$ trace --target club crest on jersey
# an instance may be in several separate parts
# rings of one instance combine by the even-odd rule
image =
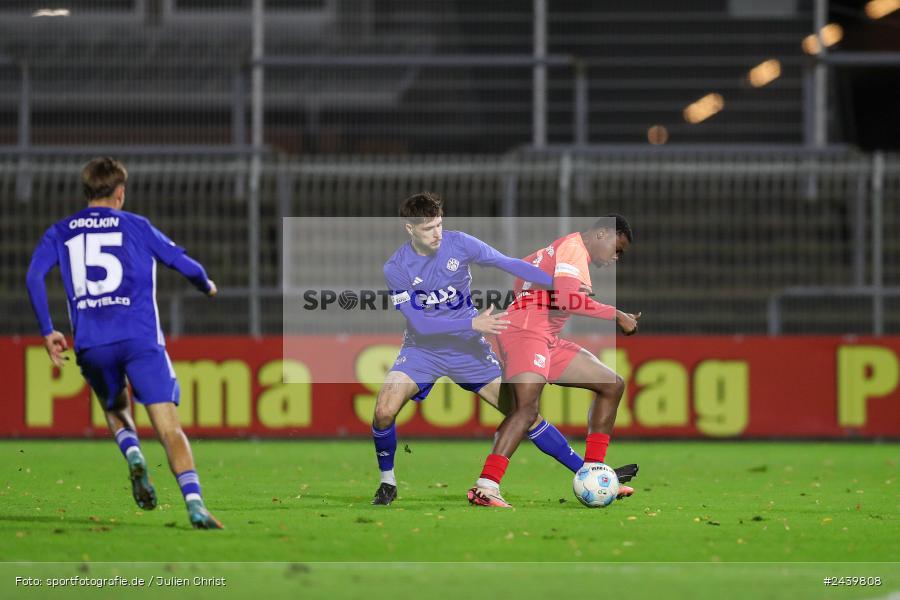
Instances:
[[[446,267],[448,270],[454,272],[458,270],[460,264],[458,260],[455,258],[450,258],[447,262]]]
[[[534,366],[540,368],[544,368],[546,363],[546,357],[543,355],[535,353],[534,358]]]

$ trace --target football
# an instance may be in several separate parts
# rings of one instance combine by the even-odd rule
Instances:
[[[619,490],[619,482],[614,470],[604,463],[586,463],[577,471],[573,480],[573,490],[575,495],[583,505],[591,508],[608,507],[616,498]]]

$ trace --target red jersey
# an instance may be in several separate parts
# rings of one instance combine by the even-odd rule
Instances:
[[[510,326],[504,333],[513,333],[519,330],[527,330],[551,337],[559,336],[571,312],[553,309],[550,292],[541,286],[517,278],[514,285],[516,300],[508,309]],[[550,245],[531,254],[522,259],[536,266],[555,279],[561,277],[571,277],[578,281],[579,291],[589,294],[593,293],[589,270],[590,256],[579,232],[575,232],[558,239]]]

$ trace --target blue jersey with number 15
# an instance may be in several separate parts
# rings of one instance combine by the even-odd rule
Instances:
[[[157,261],[170,266],[184,253],[184,249],[176,245],[152,225],[145,217],[105,207],[89,207],[56,223],[46,231],[32,258],[32,267],[43,273],[59,265],[67,297],[68,309],[77,350],[135,338],[154,340],[160,345],[165,345],[156,300],[156,273]]]

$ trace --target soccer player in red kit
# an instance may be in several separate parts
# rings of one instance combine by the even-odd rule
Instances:
[[[538,414],[540,396],[545,383],[588,389],[594,392],[594,400],[589,413],[585,463],[604,462],[619,403],[625,389],[624,380],[585,349],[558,336],[571,314],[615,321],[625,336],[635,334],[640,313],[630,314],[593,300],[589,262],[600,268],[614,264],[629,247],[633,239],[631,228],[621,215],[607,215],[586,231],[569,234],[523,259],[553,276],[553,290],[548,290],[518,279],[515,284],[516,300],[508,311],[509,327],[497,336],[501,359],[504,364],[504,381],[511,386],[515,399],[515,407],[499,426],[491,454],[487,458],[482,474],[467,495],[472,505],[510,507],[500,494],[500,483],[513,453]],[[633,494],[632,487],[621,485],[619,497]]]

